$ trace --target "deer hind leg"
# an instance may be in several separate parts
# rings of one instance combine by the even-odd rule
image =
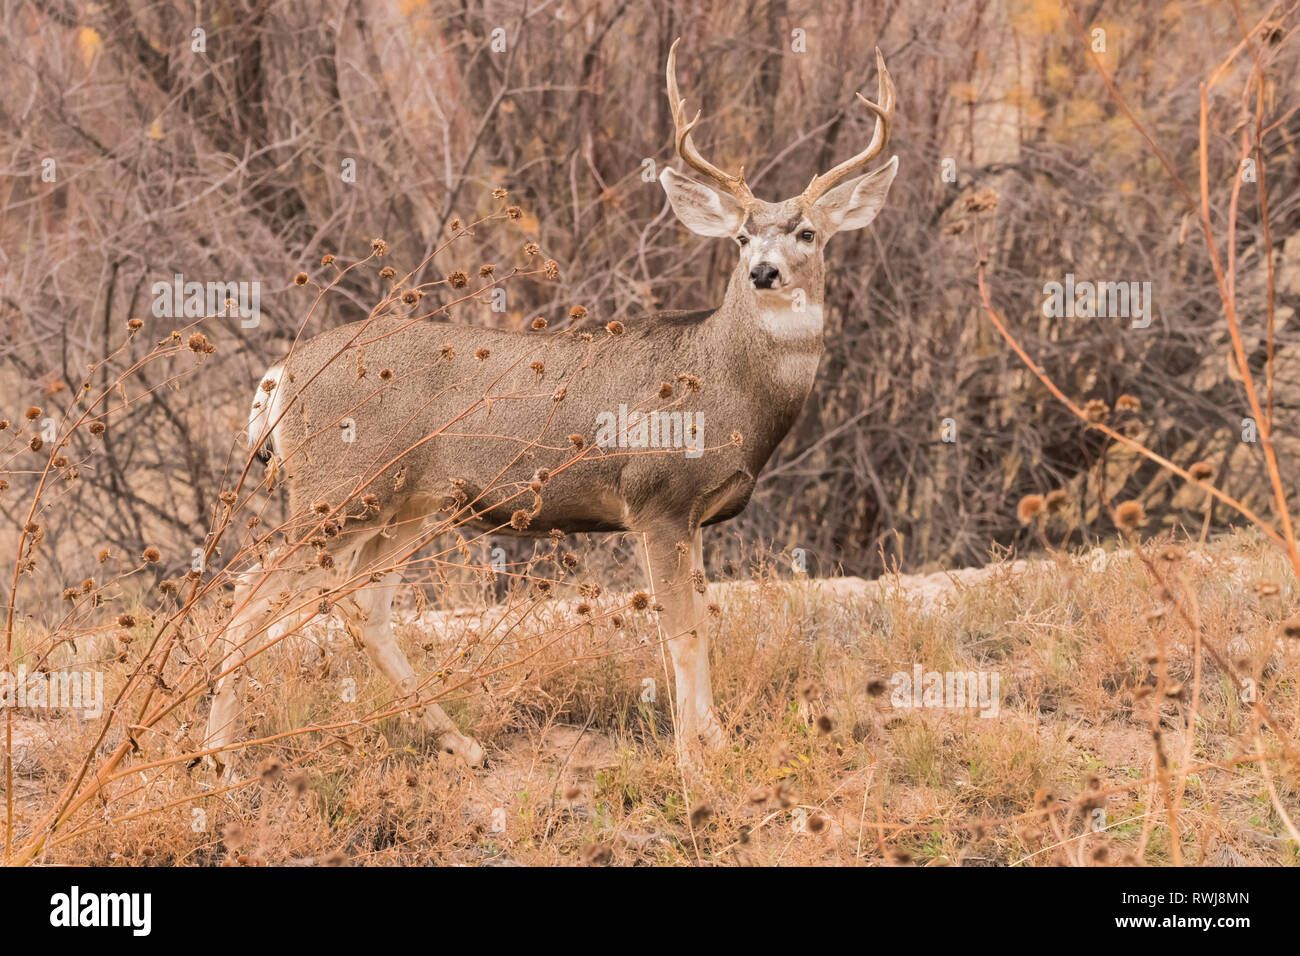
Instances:
[[[354,608],[346,611],[346,623],[351,633],[363,646],[372,663],[390,682],[400,696],[407,697],[417,693],[419,685],[414,669],[399,646],[391,625],[391,608],[401,577],[400,571],[390,570],[377,582],[371,582],[351,596]],[[440,749],[464,761],[471,766],[481,766],[484,761],[484,750],[478,742],[462,733],[437,703],[431,702],[421,707],[420,714],[427,729],[435,735]],[[392,542],[377,536],[363,550],[359,567],[381,566],[385,563],[378,555],[378,549],[391,550]]]
[[[244,663],[266,640],[267,618],[278,583],[274,572],[264,575],[259,565],[244,574],[234,593],[233,616],[221,631],[213,645],[211,670],[222,675],[217,679],[205,736],[204,749],[227,747],[233,743],[240,726]],[[229,775],[233,763],[226,753],[212,754],[212,760],[225,776]]]
[[[300,629],[319,614],[311,592],[325,582],[321,571],[297,572],[276,568],[274,556],[266,565],[255,565],[241,575],[233,596],[233,614],[215,641],[209,658],[211,672],[223,675],[217,678],[205,736],[204,749],[227,747],[234,743],[241,726],[242,690],[247,659],[268,643],[283,648],[287,642],[297,641],[300,648],[305,642]],[[227,753],[217,753],[210,758],[227,781],[232,778],[233,762]]]
[[[699,527],[689,530],[657,529],[646,533],[647,573],[655,600],[663,606],[661,621],[673,666],[676,695],[675,716],[679,747],[700,742],[712,750],[722,746],[726,738],[714,712],[704,595],[696,588],[703,580],[702,539]]]

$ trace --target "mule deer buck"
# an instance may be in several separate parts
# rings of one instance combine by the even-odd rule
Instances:
[[[887,145],[896,93],[878,49],[879,102],[859,98],[876,122],[867,148],[812,180],[801,195],[776,203],[756,199],[740,171],[731,175],[704,159],[691,138],[700,114],[689,120],[675,77],[675,41],[665,70],[678,156],[701,177],[698,181],[665,168],[659,180],[680,223],[701,236],[731,238],[739,254],[721,305],[712,310],[663,312],[630,322],[618,335],[545,334],[376,317],[322,333],[297,347],[262,379],[250,419],[249,444],[275,454],[288,485],[292,514],[343,525],[315,543],[329,558],[319,562],[368,585],[336,605],[376,666],[405,698],[422,687],[394,637],[389,614],[400,573],[392,568],[428,539],[421,526],[441,510],[470,515],[470,527],[526,536],[563,532],[631,532],[643,536],[646,569],[673,665],[676,693],[674,715],[679,746],[722,744],[725,735],[714,711],[703,599],[702,527],[732,518],[745,509],[760,471],[798,417],[814,381],[823,348],[824,249],[834,233],[866,227],[880,211],[897,170],[897,156],[873,172],[860,173]],[[238,586],[232,618],[219,641],[224,662],[208,724],[207,747],[230,747],[239,711],[237,671],[273,616],[274,595],[289,586],[302,593],[332,573],[317,567],[304,579],[273,570]],[[693,443],[685,452],[635,454],[590,441],[596,424],[643,397],[656,395],[694,415]],[[435,702],[420,712],[443,749],[475,765],[484,757],[480,745],[460,732]],[[360,374],[361,363],[391,372],[384,383]],[[710,447],[699,440],[701,430],[733,438]],[[338,424],[356,423],[352,442],[339,442]],[[517,504],[534,489],[531,511]]]

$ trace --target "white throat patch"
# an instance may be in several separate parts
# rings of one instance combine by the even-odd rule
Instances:
[[[800,311],[793,310],[791,302],[770,305],[760,304],[757,313],[757,320],[760,327],[777,340],[794,340],[807,339],[823,333],[823,307],[819,304],[806,306]]]

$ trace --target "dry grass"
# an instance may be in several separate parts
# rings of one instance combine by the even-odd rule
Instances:
[[[732,744],[684,771],[675,760],[665,671],[652,612],[633,613],[617,628],[604,610],[626,603],[613,594],[595,602],[589,624],[561,603],[518,605],[507,625],[488,631],[479,622],[497,619],[486,605],[453,619],[409,606],[399,614],[398,637],[421,671],[508,634],[509,655],[528,662],[479,679],[453,696],[448,709],[490,749],[490,769],[472,772],[440,758],[408,713],[362,721],[334,732],[308,732],[252,747],[238,758],[247,783],[216,795],[203,771],[176,764],[126,774],[109,786],[107,806],[79,817],[40,857],[47,862],[160,864],[451,863],[547,865],[574,863],[748,865],[890,863],[988,865],[1164,863],[1171,861],[1168,815],[1158,787],[1151,727],[1151,656],[1163,641],[1170,679],[1191,682],[1192,653],[1172,614],[1153,617],[1152,579],[1136,555],[1120,552],[1097,571],[1091,559],[1057,559],[953,575],[947,588],[919,578],[826,582],[762,580],[713,586],[715,688]],[[1295,864],[1298,853],[1274,807],[1259,756],[1276,757],[1278,744],[1222,673],[1205,663],[1191,748],[1185,751],[1191,693],[1160,703],[1160,727],[1175,779],[1186,784],[1177,821],[1185,863]],[[1226,649],[1284,727],[1300,722],[1294,671],[1300,644],[1279,635],[1298,603],[1284,557],[1253,534],[1240,533],[1176,561],[1183,586],[1199,607],[1206,637]],[[390,693],[345,634],[318,628],[311,649],[260,657],[251,678],[248,738],[264,738],[385,710]],[[16,725],[17,842],[66,785],[96,728],[73,717],[23,711]],[[876,683],[919,663],[927,670],[983,670],[1001,677],[1000,713],[990,720],[972,710],[897,708]],[[140,738],[134,764],[146,764],[194,749],[194,725],[180,720]],[[1296,765],[1272,758],[1266,765],[1283,807],[1296,815]],[[357,681],[356,702],[339,700],[343,678]],[[1280,593],[1258,596],[1259,583],[1280,583]],[[656,700],[642,701],[647,679],[655,681]],[[457,669],[475,670],[472,650]]]

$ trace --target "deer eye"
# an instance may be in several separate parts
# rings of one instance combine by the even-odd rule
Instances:
[[[797,234],[799,239],[805,242],[813,242],[815,233],[812,230],[806,229]]]
[[[746,245],[749,241],[749,237],[742,234],[737,236],[737,242],[742,246]]]

